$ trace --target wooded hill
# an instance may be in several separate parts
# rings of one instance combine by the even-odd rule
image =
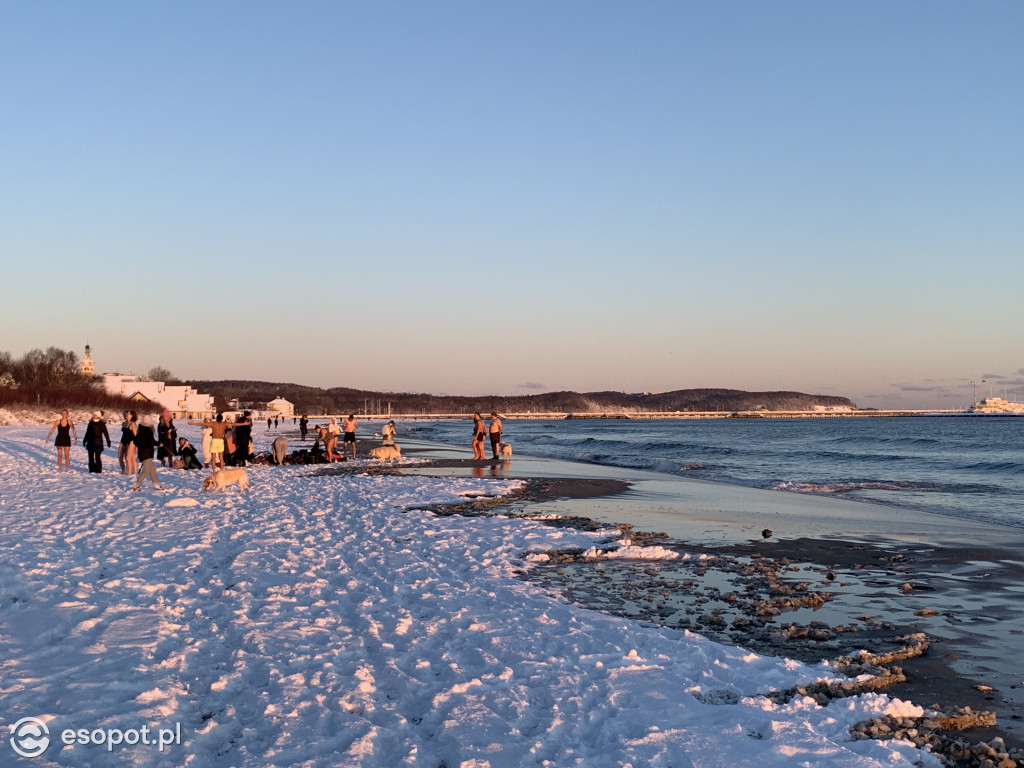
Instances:
[[[297,414],[387,412],[406,414],[470,414],[474,412],[525,413],[608,413],[702,411],[812,411],[816,406],[856,408],[848,398],[795,392],[752,392],[728,389],[691,389],[657,393],[592,392],[582,393],[567,391],[528,395],[474,397],[369,391],[341,387],[325,389],[294,384],[238,380],[190,381],[200,392],[213,394],[226,401],[234,399],[257,406],[281,396],[295,405]]]

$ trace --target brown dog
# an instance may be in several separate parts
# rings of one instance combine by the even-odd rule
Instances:
[[[241,491],[251,490],[251,487],[246,470],[242,468],[232,468],[216,471],[204,479],[203,484],[204,490],[209,491],[226,491],[227,486],[237,483]]]

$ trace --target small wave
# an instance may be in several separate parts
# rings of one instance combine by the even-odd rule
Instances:
[[[908,481],[904,482],[869,481],[841,481],[829,483],[820,483],[793,481],[785,481],[775,485],[774,489],[805,493],[826,494],[840,494],[868,490],[895,491],[947,491],[950,487],[926,483]]]
[[[706,470],[710,468],[708,466],[694,461],[692,461],[687,464],[681,467],[679,471],[693,471]]]

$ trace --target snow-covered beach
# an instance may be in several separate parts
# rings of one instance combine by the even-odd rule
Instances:
[[[685,631],[661,628],[576,607],[517,576],[531,565],[531,552],[606,544],[618,531],[583,532],[510,517],[443,517],[410,508],[509,493],[520,481],[495,477],[312,473],[308,467],[250,467],[254,493],[203,494],[200,472],[161,471],[167,492],[131,492],[110,450],[104,475],[86,475],[79,454],[75,473],[57,474],[45,427],[30,425],[0,429],[0,670],[0,701],[6,725],[37,717],[49,730],[49,747],[37,758],[19,758],[7,741],[2,764],[61,765],[315,766],[454,765],[890,766],[937,765],[937,759],[903,741],[851,741],[849,727],[882,714],[921,715],[922,707],[875,692],[821,704],[800,695],[778,704],[759,694],[837,677],[829,664],[810,666],[722,645]],[[179,735],[180,743],[143,745],[142,728]]]

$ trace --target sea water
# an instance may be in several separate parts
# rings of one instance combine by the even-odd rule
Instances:
[[[822,494],[922,510],[945,515],[1024,528],[1024,417],[972,416],[937,416],[933,417],[856,417],[842,418],[663,420],[595,419],[545,420],[505,420],[504,435],[518,454],[656,471],[713,481],[797,493]],[[471,421],[412,423],[402,426],[407,435],[464,447],[469,454]]]

